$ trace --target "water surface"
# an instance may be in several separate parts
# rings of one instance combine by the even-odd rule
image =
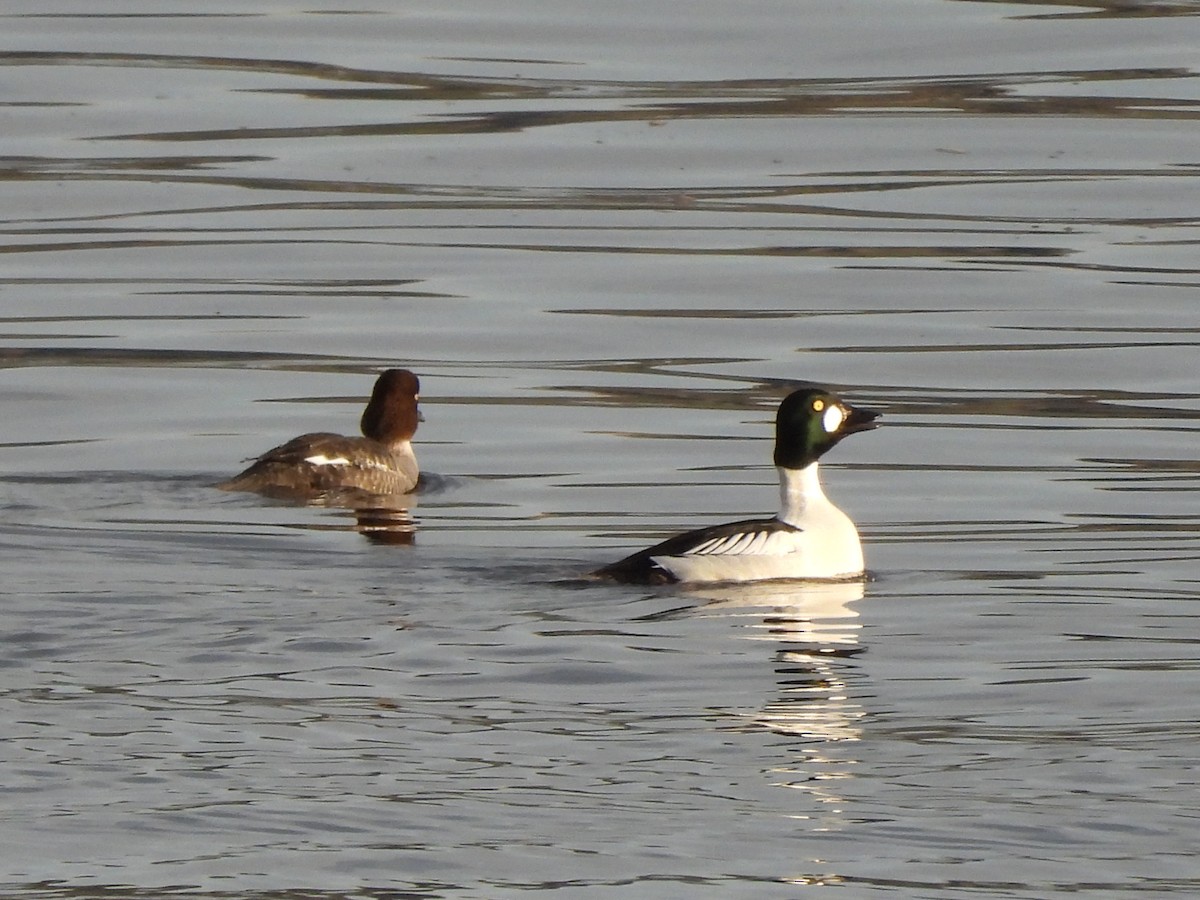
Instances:
[[[849,11],[806,4],[639,4],[463,2],[426,10],[380,6],[344,13],[229,1],[187,13],[19,3],[5,11],[0,298],[3,604],[1,883],[4,896],[504,897],[546,892],[569,897],[791,897],[831,889],[850,897],[1193,897],[1196,745],[1197,457],[1196,9],[1190,4],[891,2]],[[775,502],[769,427],[776,402],[799,380],[820,380],[883,412],[885,427],[839,445],[824,467],[828,492],[860,524],[872,577],[864,586],[632,589],[584,582],[582,573],[675,530],[768,512]],[[246,458],[304,430],[353,430],[375,371],[402,364],[421,374],[425,415],[417,451],[430,479],[390,542],[343,508],[291,506],[212,490]]]

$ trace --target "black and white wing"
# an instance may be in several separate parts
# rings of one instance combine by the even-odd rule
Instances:
[[[774,557],[799,552],[803,530],[773,518],[740,521],[698,530],[675,536],[597,571],[595,575],[628,583],[662,584],[680,580],[667,561],[673,558],[702,557],[721,557],[750,560],[756,557]]]

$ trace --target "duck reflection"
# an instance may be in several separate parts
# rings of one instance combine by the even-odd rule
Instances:
[[[788,817],[812,831],[838,831],[849,826],[848,798],[843,791],[859,762],[851,749],[861,737],[864,711],[851,690],[857,666],[854,659],[865,650],[861,642],[861,619],[853,604],[866,594],[863,580],[832,582],[762,582],[751,585],[707,586],[687,592],[704,602],[691,610],[690,615],[731,619],[745,639],[773,643],[776,690],[756,712],[745,713],[734,729],[743,732],[766,731],[789,738],[789,753],[766,771],[775,786],[797,792],[786,804]]]
[[[415,543],[416,533],[416,525],[411,513],[411,507],[415,505],[415,500],[409,499],[407,507],[391,507],[380,505],[378,501],[385,498],[375,498],[375,504],[368,506],[359,507],[352,510],[355,520],[355,529],[370,543],[382,545],[411,545]]]
[[[288,527],[320,531],[357,531],[369,542],[382,545],[411,545],[415,543],[417,527],[411,511],[418,505],[416,494],[394,495],[377,495],[351,489],[346,490],[311,493],[305,495],[272,493],[266,495],[279,504],[326,510],[327,514],[320,520],[290,523]]]
[[[417,529],[412,513],[417,504],[416,496],[412,494],[400,495],[378,495],[356,491],[338,491],[319,498],[310,498],[306,505],[330,508],[335,516],[354,519],[352,525],[341,523],[327,527],[336,530],[351,528],[359,533],[370,543],[382,545],[411,545],[415,543]]]
[[[863,580],[828,582],[762,582],[750,585],[706,586],[687,592],[705,602],[693,610],[692,615],[738,619],[744,638],[777,643],[774,657],[778,691],[752,719],[753,727],[762,727],[778,733],[819,741],[857,740],[861,733],[857,724],[864,714],[859,704],[851,700],[846,681],[848,661],[864,651],[860,641],[861,620],[852,604],[866,594]]]

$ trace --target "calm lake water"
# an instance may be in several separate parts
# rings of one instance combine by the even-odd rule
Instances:
[[[585,898],[1190,898],[1200,894],[1197,677],[1200,636],[1200,263],[1200,7],[1193,3],[775,2],[450,2],[313,8],[244,0],[190,6],[15,0],[0,15],[0,224],[2,675],[0,679],[0,897],[501,898],[544,894]],[[641,589],[589,583],[579,575],[678,529],[774,511],[770,424],[775,404],[797,380],[823,381],[884,414],[884,427],[838,446],[825,467],[827,492],[860,524],[872,578],[866,585]],[[304,430],[354,430],[375,371],[400,364],[420,373],[425,417],[416,448],[430,482],[390,531],[365,533],[352,510],[291,506],[211,489],[250,456]]]

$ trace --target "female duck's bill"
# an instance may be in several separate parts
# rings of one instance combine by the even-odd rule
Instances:
[[[847,435],[874,428],[880,413],[850,405],[827,389],[811,387],[795,391],[783,400],[777,413],[774,458],[780,481],[780,509],[775,517],[740,521],[683,533],[594,572],[599,577],[627,583],[656,584],[679,582],[744,582],[771,579],[847,579],[861,577],[864,571],[861,543],[854,523],[825,497],[818,474],[818,459]]]
[[[422,418],[419,407],[419,379],[405,368],[384,371],[377,379],[361,420],[362,438],[319,431],[301,435],[264,453],[239,475],[217,486],[223,490],[256,492],[279,497],[309,498],[332,492],[358,492],[371,495],[405,494],[416,488],[420,471],[410,443]]]

